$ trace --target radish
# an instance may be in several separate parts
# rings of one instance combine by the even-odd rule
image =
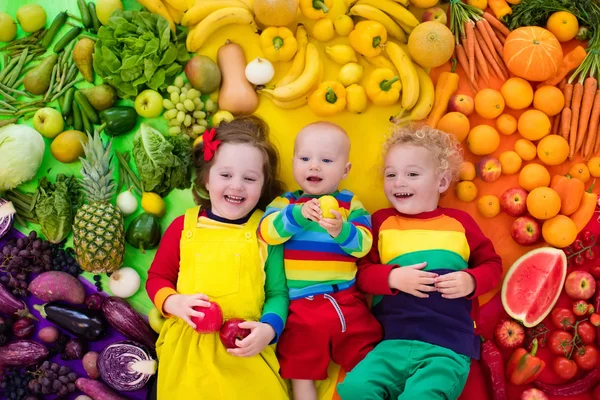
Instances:
[[[116,296],[122,298],[127,298],[133,296],[139,289],[141,282],[140,276],[133,268],[127,267],[123,267],[111,274],[109,282],[109,290]]]

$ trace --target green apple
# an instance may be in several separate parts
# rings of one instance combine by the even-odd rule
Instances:
[[[16,17],[23,31],[30,33],[35,32],[41,29],[45,26],[47,17],[45,11],[43,7],[37,4],[28,4],[20,7],[19,8],[16,13]]]
[[[0,12],[0,41],[5,42],[10,42],[15,38],[17,30],[17,26],[15,22],[10,15],[4,12]]]
[[[139,115],[146,118],[151,118],[159,116],[163,110],[163,99],[161,95],[156,91],[148,89],[149,90],[145,90],[138,95],[135,100],[135,109],[138,114]]]
[[[62,115],[58,110],[50,107],[45,107],[38,110],[35,114],[33,120],[34,129],[38,131],[44,137],[52,139],[62,132],[64,129],[64,123]]]
[[[156,333],[160,333],[161,330],[166,320],[162,315],[159,310],[155,307],[154,308],[153,306],[148,315],[148,320],[151,327]]]

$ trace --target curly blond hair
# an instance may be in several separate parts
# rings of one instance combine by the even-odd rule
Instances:
[[[384,154],[387,154],[388,150],[397,145],[410,145],[424,147],[430,151],[437,165],[437,173],[444,173],[446,170],[450,172],[452,181],[457,181],[463,157],[462,148],[454,136],[443,131],[436,129],[424,124],[413,124],[404,126],[395,126],[393,130],[387,139],[384,144]]]

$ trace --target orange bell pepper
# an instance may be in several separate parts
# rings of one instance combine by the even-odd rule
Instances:
[[[450,98],[458,90],[459,76],[455,71],[457,61],[454,57],[451,72],[442,72],[439,76],[436,85],[433,108],[429,115],[426,123],[433,128],[437,128],[439,121],[446,112]]]
[[[517,348],[512,354],[506,366],[506,375],[512,384],[517,385],[523,385],[533,382],[538,377],[545,367],[545,362],[536,356],[538,345],[537,338],[532,343],[532,349],[530,353],[525,348]]]
[[[555,175],[552,179],[550,187],[557,192],[561,200],[561,206],[560,213],[568,216],[574,213],[579,206],[585,190],[584,183],[578,179],[574,179],[569,175]]]
[[[578,234],[585,227],[592,217],[595,211],[597,205],[598,195],[592,192],[595,183],[595,179],[591,186],[588,190],[584,192],[579,206],[575,212],[569,216],[574,221],[577,228]]]
[[[488,5],[492,10],[495,14],[496,18],[501,19],[505,16],[509,14],[512,14],[512,9],[506,1],[507,0],[488,0]]]

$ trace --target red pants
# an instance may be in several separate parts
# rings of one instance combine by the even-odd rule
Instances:
[[[281,368],[281,377],[288,379],[322,380],[327,378],[327,370],[330,360],[336,362],[346,371],[350,371],[360,361],[381,341],[383,333],[380,325],[370,311],[364,296],[354,286],[336,293],[308,297],[291,301],[286,325],[277,346],[277,353]]]

